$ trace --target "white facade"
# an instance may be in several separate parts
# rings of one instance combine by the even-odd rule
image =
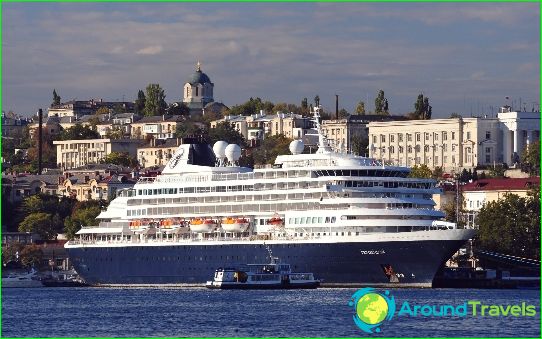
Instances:
[[[511,165],[518,162],[525,147],[530,143],[540,139],[540,112],[513,112],[506,106],[501,108],[498,118],[500,123],[500,128],[502,135],[502,153],[503,161]]]

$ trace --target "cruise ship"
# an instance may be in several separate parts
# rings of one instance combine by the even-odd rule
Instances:
[[[188,140],[179,146],[159,176],[140,178],[133,188],[122,191],[98,217],[99,225],[80,229],[75,238],[65,244],[73,266],[86,283],[100,285],[204,284],[217,268],[266,263],[268,259],[268,247],[277,256],[290,263],[293,270],[312,272],[327,285],[384,285],[431,286],[435,273],[475,232],[470,229],[458,229],[455,224],[442,221],[444,214],[434,208],[433,194],[440,191],[433,179],[408,178],[409,168],[385,165],[375,159],[334,151],[329,145],[320,128],[320,107],[313,108],[315,128],[318,136],[318,150],[311,154],[305,154],[303,142],[297,139],[290,144],[291,154],[278,156],[270,168],[252,169],[237,165],[241,152],[240,146],[219,141],[212,146],[196,140]]]

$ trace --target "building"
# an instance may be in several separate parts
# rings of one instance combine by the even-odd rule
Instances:
[[[80,101],[72,100],[58,105],[54,105],[48,109],[48,117],[54,117],[52,116],[61,117],[72,116],[77,119],[82,116],[95,114],[100,108],[105,108],[111,112],[133,112],[135,105],[133,102],[127,102],[123,101],[119,102],[107,102],[102,99],[90,99],[92,100]]]
[[[512,167],[518,160],[524,148],[528,143],[539,139],[540,133],[540,118],[538,112],[508,112],[498,113],[498,118],[489,118],[485,117],[399,121],[387,122],[373,122],[369,124],[369,155],[393,164],[411,166],[424,164],[431,168],[442,167],[444,171],[458,171],[464,168],[471,169],[480,166],[487,166],[504,163]]]
[[[321,128],[328,141],[330,146],[337,151],[342,152],[350,152],[353,150],[352,143],[356,138],[368,140],[368,125],[370,122],[383,121],[407,120],[404,116],[369,115],[368,115],[350,115],[349,117],[344,119],[322,120]],[[366,156],[368,154],[361,154]]]
[[[147,146],[142,146],[137,149],[137,159],[139,163],[143,168],[147,167],[158,166],[164,166],[171,158],[181,143],[181,139],[176,138],[174,139],[168,139],[163,142],[151,142],[151,144]]]
[[[86,175],[72,175],[65,179],[59,186],[58,191],[60,195],[77,199],[78,201],[101,200],[105,200],[109,201],[115,198],[118,190],[133,187],[137,183],[135,179],[129,177],[129,175],[116,175],[116,174],[104,177],[100,174],[93,177]]]
[[[213,94],[214,86],[207,74],[201,71],[201,64],[198,62],[196,66],[196,70],[184,85],[183,90],[183,102],[187,105],[190,110],[190,115],[197,114],[204,114],[204,107],[210,103],[214,102]]]
[[[472,227],[476,227],[475,223],[475,219],[480,209],[487,203],[501,199],[506,194],[515,194],[521,197],[526,197],[529,191],[533,189],[539,189],[540,185],[540,177],[531,177],[529,178],[500,178],[482,179],[466,184],[461,187],[466,215],[467,226]]]
[[[22,138],[25,127],[30,124],[31,120],[28,118],[19,117],[14,114],[8,113],[2,113],[1,118],[2,133],[2,137],[7,138]]]
[[[174,138],[178,125],[186,121],[185,117],[177,115],[162,115],[160,116],[146,116],[135,122],[131,123],[131,137],[135,139],[147,139],[151,137],[154,139],[165,139]]]
[[[219,123],[226,122],[230,123],[247,141],[249,145],[254,146],[258,145],[264,139],[266,135],[277,135],[281,134],[290,139],[300,139],[304,141],[306,145],[317,145],[317,138],[312,136],[312,122],[310,118],[304,117],[298,114],[288,113],[265,114],[263,110],[258,113],[247,116],[239,115],[238,116],[232,115],[225,116],[223,119],[216,120],[211,122],[211,128],[215,128]]]
[[[61,132],[62,128],[59,117],[54,116],[50,117],[42,117],[42,130],[44,134],[52,136],[59,134]],[[29,133],[30,137],[33,138],[39,126],[37,117],[33,122],[28,125]]]
[[[142,140],[132,139],[104,139],[73,140],[55,141],[52,144],[56,145],[57,157],[57,167],[63,170],[75,168],[89,164],[96,164],[108,155],[113,152],[127,153],[131,157],[136,158],[137,153],[137,149],[143,142]]]
[[[10,173],[2,175],[2,195],[8,199],[12,203],[16,203],[21,201],[28,196],[40,193],[58,196],[58,185],[59,181],[64,179],[59,173],[35,175],[27,174],[8,174]]]
[[[502,148],[503,158],[502,162],[512,165],[518,162],[525,147],[531,143],[540,139],[540,112],[522,112],[512,111],[509,106],[500,107],[500,111],[498,114],[499,123],[502,136]]]
[[[135,122],[141,119],[141,117],[134,113],[120,113],[110,117],[102,122],[96,123],[96,130],[100,135],[100,137],[105,138],[112,133],[118,133],[119,137],[129,138],[131,137],[132,125]]]

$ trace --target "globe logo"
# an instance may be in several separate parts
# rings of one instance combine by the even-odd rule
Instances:
[[[387,289],[383,294],[376,292],[374,288],[364,288],[355,292],[352,296],[348,306],[354,307],[355,313],[353,317],[354,322],[362,331],[369,333],[380,332],[381,330],[380,325],[386,320],[388,321],[392,319],[395,312],[395,301],[393,295],[392,297]]]

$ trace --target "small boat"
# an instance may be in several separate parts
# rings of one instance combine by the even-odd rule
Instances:
[[[271,218],[267,221],[268,226],[269,225],[277,226],[279,227],[284,226],[284,219],[277,216],[275,216]]]
[[[43,286],[42,282],[39,278],[36,271],[33,268],[30,272],[26,273],[12,273],[5,277],[2,277],[2,288],[22,288],[39,287]]]
[[[74,273],[65,273],[63,274],[57,274],[51,275],[46,278],[42,279],[42,284],[46,287],[79,287],[90,286],[87,284]]]
[[[317,288],[320,284],[320,280],[314,278],[314,273],[298,273],[292,272],[289,264],[279,262],[278,258],[271,256],[271,262],[267,264],[248,264],[245,270],[233,268],[218,268],[215,272],[213,281],[206,281],[206,287],[212,289],[312,289]]]
[[[222,220],[221,226],[224,231],[227,232],[234,232],[238,233],[245,232],[250,224],[249,220],[245,218],[233,218],[229,217]]]

